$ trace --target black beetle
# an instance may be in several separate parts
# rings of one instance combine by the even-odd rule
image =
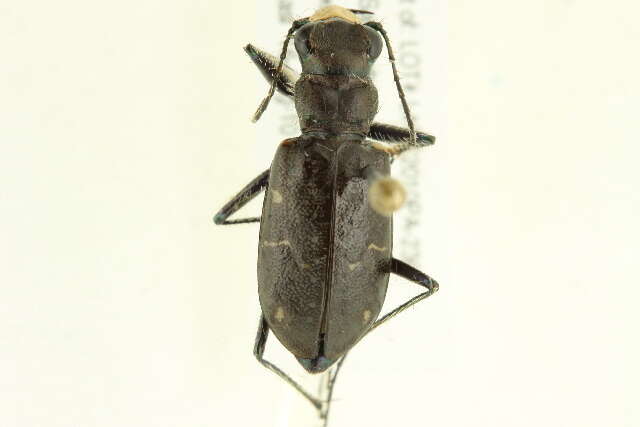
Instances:
[[[368,12],[331,6],[320,9],[310,17],[295,21],[287,34],[279,60],[251,45],[244,48],[271,84],[270,91],[256,112],[255,121],[264,112],[275,89],[294,98],[302,134],[281,142],[270,168],[253,180],[215,215],[214,222],[219,225],[259,222],[258,279],[262,315],[253,353],[261,363],[279,375],[309,399],[326,419],[335,377],[346,354],[363,336],[396,314],[437,291],[438,283],[425,274],[392,257],[392,212],[402,203],[403,189],[396,181],[388,177],[392,158],[409,148],[426,146],[435,142],[432,136],[415,131],[394,63],[394,56],[385,31],[379,22],[361,22],[360,16]],[[328,400],[324,403],[304,390],[279,368],[263,358],[269,328],[308,372],[319,373],[340,361],[330,381]],[[378,106],[377,92],[369,76],[370,68],[382,51],[384,38],[392,65],[395,81],[409,125],[408,129],[372,122]],[[378,319],[385,298],[390,272],[426,287],[425,291]],[[260,218],[226,219],[263,190],[267,190]],[[295,44],[302,66],[302,75],[283,65],[288,43],[295,33]]]

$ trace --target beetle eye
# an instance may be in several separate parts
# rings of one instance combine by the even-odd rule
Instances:
[[[307,24],[297,31],[294,41],[296,50],[298,54],[305,57],[311,53],[310,36],[311,25]]]
[[[368,54],[370,58],[374,60],[378,58],[381,52],[383,47],[381,38],[376,34],[376,37],[370,37],[370,45],[368,50]]]

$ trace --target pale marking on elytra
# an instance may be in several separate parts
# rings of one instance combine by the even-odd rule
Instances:
[[[275,315],[276,320],[280,321],[281,323],[285,316],[284,312],[283,307],[278,307],[278,308]]]
[[[310,269],[311,267],[311,265],[306,263],[302,263],[300,266],[302,270]]]
[[[348,264],[348,266],[350,270],[351,271],[355,270],[360,264],[360,262],[355,262],[357,263]]]
[[[386,251],[387,248],[385,247],[379,247],[374,244],[375,243],[371,243],[368,247],[369,250],[374,250],[379,251],[381,252]]]
[[[371,311],[369,310],[364,310],[363,315],[363,323],[364,323],[368,322],[371,317]]]
[[[283,241],[276,242],[264,241],[264,246],[269,247],[284,246],[282,245],[291,247],[291,245],[289,241],[287,240],[281,240]]]
[[[272,196],[273,202],[273,203],[278,204],[282,203],[283,199],[282,195],[279,191],[275,189],[271,189],[270,191]]]

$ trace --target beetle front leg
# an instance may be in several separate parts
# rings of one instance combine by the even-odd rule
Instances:
[[[272,83],[277,73],[276,89],[281,93],[288,96],[293,97],[295,84],[300,76],[297,72],[284,63],[279,74],[277,72],[279,58],[248,43],[244,48],[245,51],[263,75],[269,84]]]
[[[390,266],[390,272],[413,282],[427,289],[428,290],[410,299],[403,304],[397,307],[377,320],[371,327],[367,333],[370,332],[379,326],[408,308],[433,294],[438,291],[439,285],[434,279],[411,266],[399,260],[392,258]]]
[[[227,220],[228,217],[237,211],[261,192],[267,188],[268,184],[270,170],[267,169],[243,188],[236,196],[226,204],[215,214],[214,219],[215,224],[220,225],[226,225],[257,222],[260,222],[260,217],[253,217],[234,220]]]
[[[366,137],[379,141],[391,144],[409,144],[411,137],[409,129],[402,127],[381,123],[375,122],[371,124],[369,133]],[[416,139],[417,147],[424,147],[432,145],[435,143],[435,137],[424,132],[416,131]]]
[[[322,402],[314,397],[304,389],[283,371],[275,365],[263,358],[263,356],[269,331],[269,327],[263,314],[261,315],[260,322],[255,342],[253,353],[257,360],[264,366],[276,374],[286,382],[296,389],[300,393],[319,411],[322,417]]]

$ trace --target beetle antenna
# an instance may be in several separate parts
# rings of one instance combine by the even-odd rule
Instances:
[[[266,109],[275,91],[280,73],[281,73],[287,52],[289,41],[297,29],[308,22],[309,22],[308,18],[304,18],[299,20],[294,21],[288,32],[283,45],[277,69],[275,73],[267,96],[263,99],[255,113],[252,121],[257,122]]]
[[[383,37],[387,46],[388,56],[392,66],[393,74],[398,93],[400,98],[409,128],[410,132],[410,139],[408,144],[415,147],[418,146],[416,139],[416,133],[408,104],[406,100],[405,94],[401,84],[398,72],[395,63],[395,57],[386,31],[380,22],[369,22],[364,25],[369,26],[380,33]]]

